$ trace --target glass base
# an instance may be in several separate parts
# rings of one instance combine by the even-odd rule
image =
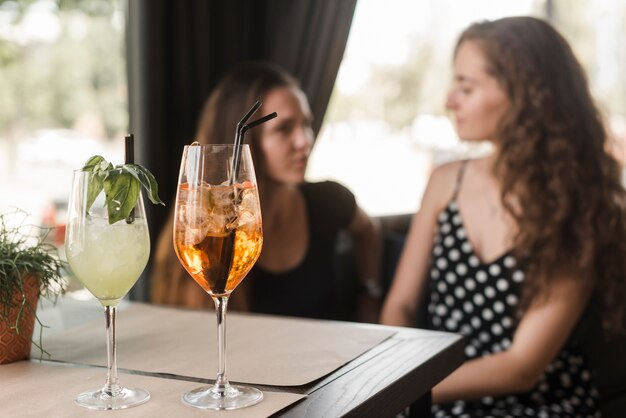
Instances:
[[[148,391],[141,389],[122,388],[118,395],[112,396],[106,393],[102,389],[91,392],[86,392],[79,394],[75,401],[76,404],[82,407],[94,410],[115,410],[128,408],[142,404],[146,402],[150,399],[150,395]]]
[[[263,398],[263,394],[260,390],[250,387],[228,385],[221,394],[215,386],[209,386],[201,387],[185,393],[182,397],[183,403],[196,408],[214,410],[230,410],[242,408],[254,405],[260,402]]]

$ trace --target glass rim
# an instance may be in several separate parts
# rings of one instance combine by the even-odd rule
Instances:
[[[213,143],[209,144],[196,144],[198,145],[188,144],[184,145],[184,149],[190,148],[193,147],[206,148],[213,147],[217,147],[234,148],[235,146],[236,145],[230,143],[226,144]],[[239,145],[243,148],[248,148],[251,146],[250,145],[246,143]]]

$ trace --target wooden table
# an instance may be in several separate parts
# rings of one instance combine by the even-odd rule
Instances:
[[[334,417],[343,416],[366,417],[392,417],[416,401],[419,405],[430,405],[422,398],[429,397],[431,388],[462,364],[464,358],[462,337],[452,334],[432,333],[428,331],[404,328],[399,328],[395,335],[310,387],[293,388],[295,393],[307,394],[307,398],[287,409],[281,416],[292,417]],[[430,416],[429,411],[421,411],[418,416]]]
[[[307,385],[286,387],[254,385],[263,391],[276,392],[288,392],[306,395],[306,398],[279,412],[276,416],[297,417],[326,417],[353,416],[392,417],[413,403],[429,397],[431,388],[458,367],[464,360],[462,336],[416,329],[375,325],[354,324],[354,327],[370,327],[378,329],[393,330],[395,334],[365,353],[324,377]],[[96,301],[85,304],[85,309],[76,309],[76,303],[63,304],[51,310],[47,309],[42,311],[44,323],[50,322],[54,315],[65,315],[77,324],[102,315]],[[168,378],[198,382],[212,382],[200,376],[177,376],[167,375]],[[159,378],[166,377],[155,373],[134,371],[134,373]]]

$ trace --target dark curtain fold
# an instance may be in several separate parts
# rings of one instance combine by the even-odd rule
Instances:
[[[314,127],[315,133],[319,132],[344,52],[357,0],[326,1],[314,0],[280,0],[267,2],[268,27],[272,28],[267,34],[268,58],[280,64],[294,75],[300,82],[311,103],[311,107],[315,116]]]
[[[138,160],[155,174],[160,186],[159,193],[168,205],[164,208],[148,205],[151,237],[153,245],[173,203],[183,145],[193,142],[199,116],[204,102],[219,79],[235,65],[243,61],[260,59],[273,60],[292,73],[300,82],[309,99],[316,118],[314,129],[318,131],[325,113],[345,47],[357,0],[227,0],[128,0],[127,51],[129,94],[130,131],[136,134]],[[142,280],[132,291],[131,298],[138,300],[147,300],[149,287],[146,280]]]

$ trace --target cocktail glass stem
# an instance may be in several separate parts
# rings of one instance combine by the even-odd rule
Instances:
[[[132,388],[125,388],[119,384],[118,379],[116,357],[116,336],[115,332],[116,312],[116,307],[110,306],[104,306],[107,341],[107,375],[105,383],[103,387],[95,391],[85,392],[79,394],[75,401],[79,405],[88,409],[101,410],[112,410],[123,409],[142,404],[150,399],[150,394],[146,391],[142,389]]]
[[[122,390],[118,380],[116,354],[116,332],[115,328],[116,318],[116,306],[105,306],[104,309],[107,340],[107,376],[105,384],[102,390],[103,392],[112,397],[118,396]]]
[[[225,355],[226,341],[225,326],[228,297],[226,296],[217,296],[213,298],[216,307],[217,327],[218,351],[218,366],[217,377],[213,391],[221,395],[223,395],[229,386],[228,380],[226,376],[226,362]]]

